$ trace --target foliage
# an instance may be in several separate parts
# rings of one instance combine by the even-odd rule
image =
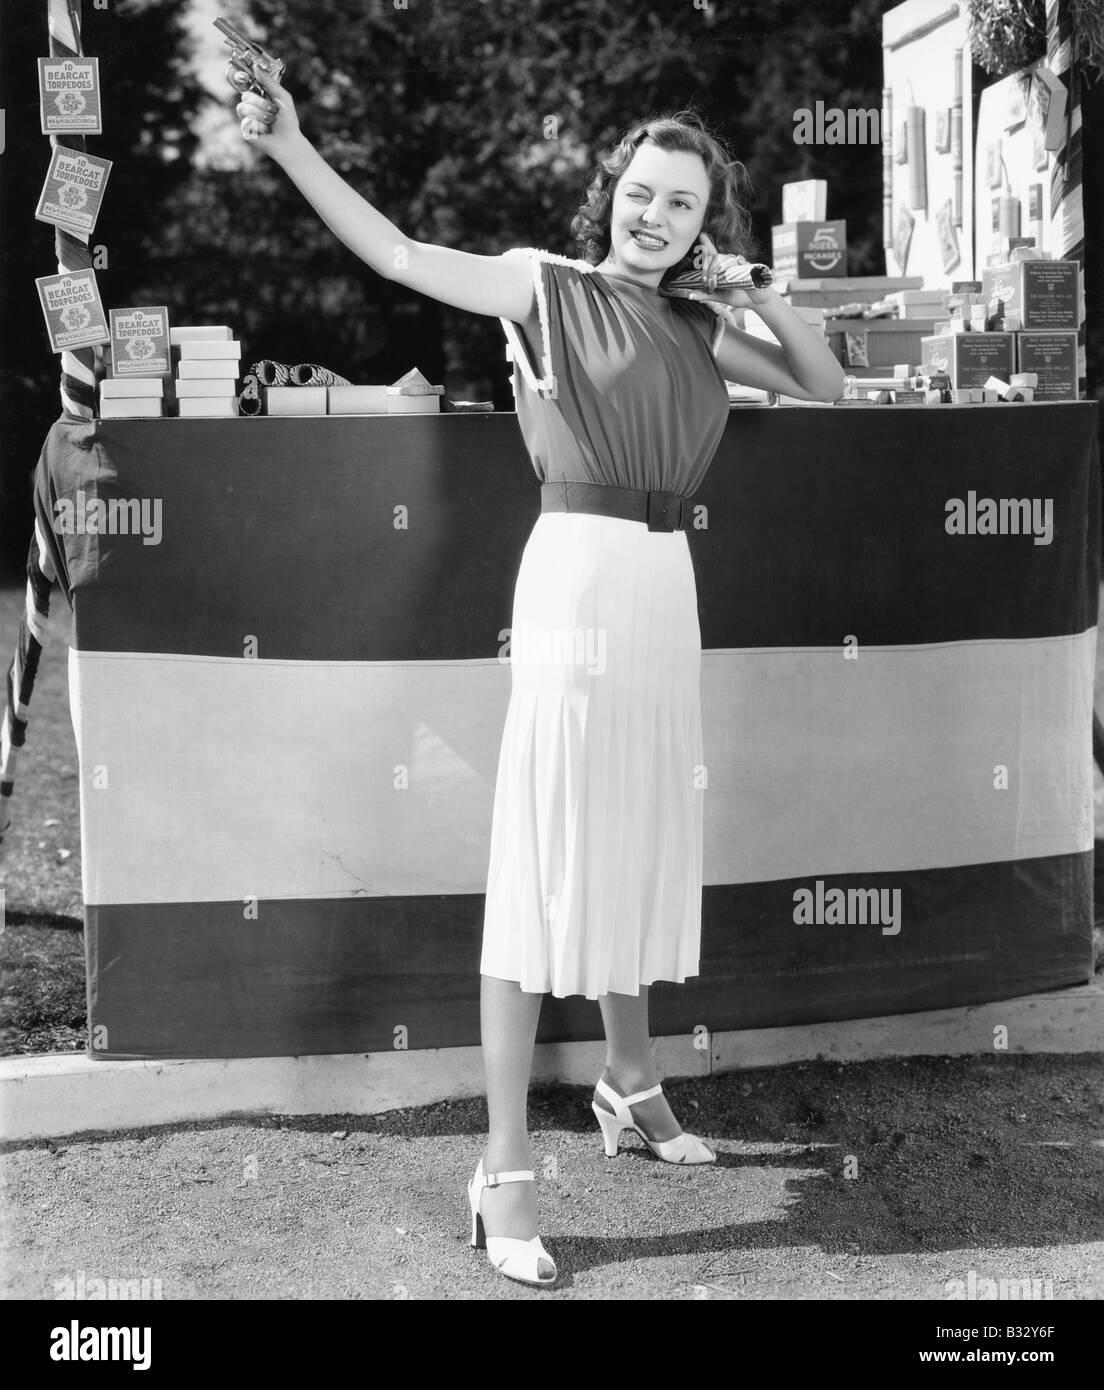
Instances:
[[[974,60],[994,77],[1003,77],[1043,57],[1047,46],[1046,7],[1045,0],[967,0],[970,16],[971,47]]]

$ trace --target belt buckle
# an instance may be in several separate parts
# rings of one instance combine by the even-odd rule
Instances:
[[[679,494],[661,491],[648,491],[646,512],[647,528],[651,531],[672,531],[680,529],[683,517],[683,499]]]

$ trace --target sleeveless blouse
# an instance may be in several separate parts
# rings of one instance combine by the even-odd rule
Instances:
[[[725,324],[704,302],[664,298],[659,291],[579,261],[534,248],[514,248],[506,254],[529,258],[535,291],[533,311],[519,324],[501,318],[514,366],[514,389],[519,426],[539,481],[581,481],[636,489],[665,490],[691,497],[705,477],[723,435],[729,412],[728,391],[715,357]]]

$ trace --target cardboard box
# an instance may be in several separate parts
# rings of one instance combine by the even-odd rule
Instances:
[[[406,415],[432,413],[436,414],[440,413],[440,396],[436,394],[421,395],[393,394],[388,393],[386,409],[389,415]]]
[[[1075,260],[1029,261],[1005,264],[984,268],[982,275],[982,297],[985,304],[995,299],[1002,302],[1004,316],[1012,315],[1018,317],[1024,330],[1057,330],[1078,328],[1079,310],[1079,265]]]
[[[830,314],[831,308],[850,303],[871,304],[886,297],[892,291],[922,288],[922,277],[869,276],[820,279],[814,278],[791,281],[784,289],[784,296],[791,306],[822,307]]]
[[[847,371],[860,376],[865,370],[870,374],[884,374],[885,370],[906,362],[912,367],[921,360],[921,345],[925,337],[934,334],[935,319],[882,320],[830,319],[825,323],[825,332],[832,351]]]
[[[238,393],[236,380],[219,376],[218,378],[182,378],[176,382],[176,394],[178,399],[191,398],[213,398],[236,397]]]
[[[181,342],[176,349],[178,360],[209,360],[214,359],[241,360],[241,342],[234,340],[196,340],[188,339]]]
[[[163,403],[162,399],[140,398],[109,398],[101,398],[99,409],[99,418],[103,420],[133,418],[160,418],[163,414]]]
[[[332,415],[343,414],[388,414],[388,398],[386,385],[351,385],[328,387],[328,413]]]
[[[233,335],[229,326],[223,325],[181,325],[170,328],[170,345],[177,346],[188,341],[233,341]]]
[[[809,179],[782,184],[782,210],[783,224],[824,221],[827,214],[827,180]]]
[[[772,227],[773,270],[776,280],[787,281],[803,279],[846,276],[846,221],[842,220],[786,223]]]
[[[1017,372],[1037,373],[1038,383],[1034,391],[1034,401],[1078,400],[1078,335],[1076,331],[1060,331],[1054,332],[1028,331],[1016,333]]]
[[[233,397],[227,398],[193,398],[183,399],[178,402],[179,418],[237,418],[240,412],[237,399]]]
[[[921,360],[924,373],[944,372],[950,377],[952,389],[981,388],[989,377],[996,376],[1006,379],[1013,372],[1014,335],[1010,333],[968,332],[926,337],[921,340]]]
[[[145,378],[104,378],[100,383],[100,395],[101,401],[108,399],[126,399],[151,398],[164,399],[165,378],[159,376]]]
[[[327,411],[327,387],[302,387],[264,387],[266,409],[268,416],[286,416],[325,415]]]

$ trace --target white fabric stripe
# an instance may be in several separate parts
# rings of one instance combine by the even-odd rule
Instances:
[[[34,588],[28,578],[25,593],[25,615],[30,634],[38,641],[40,646],[45,647],[48,641],[48,619],[44,619],[36,608]]]
[[[537,379],[529,360],[529,355],[515,325],[505,318],[499,318],[524,378],[531,389],[538,392],[551,390],[554,384],[554,372],[551,355],[550,325],[541,269],[541,262],[571,266],[585,273],[593,273],[594,267],[587,262],[566,257],[536,248],[518,248],[527,256],[534,286],[541,335],[542,377]]]
[[[0,768],[6,778],[13,776],[16,751],[12,742],[11,711],[5,707],[0,725]]]
[[[36,543],[38,563],[43,575],[51,584],[55,582],[57,577],[52,557],[41,522],[41,518],[36,514],[34,525],[34,531]]]
[[[402,894],[485,892],[494,783],[509,691],[509,668],[497,661],[356,663],[251,661],[70,650],[70,689],[81,771],[83,888],[89,904]],[[865,648],[850,662],[835,648],[708,650],[703,653],[702,702],[706,766],[704,880],[706,885],[952,866],[1087,851],[1093,844],[1091,721],[1096,628],[1073,637]],[[1010,790],[994,791],[994,766],[1008,766]],[[395,765],[409,768],[409,791],[392,788]]]

